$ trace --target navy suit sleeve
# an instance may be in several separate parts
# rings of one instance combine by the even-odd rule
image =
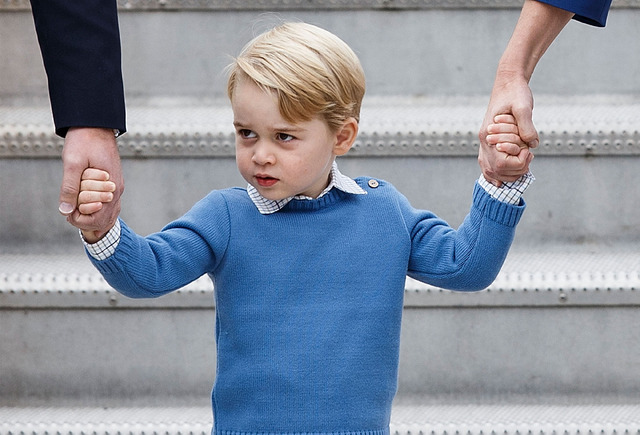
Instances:
[[[121,62],[121,51],[116,0],[30,0],[39,43],[48,80],[49,92],[56,132],[59,136],[65,136],[69,127],[99,127],[117,129],[122,132],[126,131],[124,96]]]
[[[606,21],[612,0],[537,0],[550,5],[575,13],[574,19],[592,25],[602,27],[606,26]]]

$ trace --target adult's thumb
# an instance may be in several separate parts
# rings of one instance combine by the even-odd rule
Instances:
[[[63,178],[60,192],[59,203],[59,211],[62,215],[69,216],[76,208],[80,182],[80,174],[71,171],[67,168],[65,168],[63,174]]]
[[[538,133],[532,121],[531,112],[527,112],[525,116],[516,116],[519,114],[514,114],[518,127],[519,134],[522,141],[526,143],[529,147],[534,148],[538,146],[539,140]]]

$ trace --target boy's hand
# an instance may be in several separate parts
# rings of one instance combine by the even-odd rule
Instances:
[[[78,202],[77,213],[84,215],[90,215],[97,212],[102,209],[103,205],[112,201],[116,190],[116,184],[109,180],[110,177],[108,172],[93,168],[88,168],[83,171],[78,198]],[[113,226],[114,222],[110,222],[108,228],[96,230],[88,230],[79,226],[85,239],[89,243],[94,243],[100,240]],[[76,218],[75,222],[79,222]]]
[[[529,165],[534,156],[529,150],[527,143],[523,141],[519,134],[519,130],[514,116],[507,114],[497,115],[494,119],[494,123],[487,126],[487,133],[486,140],[492,150],[488,151],[494,153],[493,160],[495,163],[493,172],[481,163],[486,159],[483,155],[483,147],[480,148],[479,161],[485,178],[489,181],[498,179],[502,181],[515,181],[529,171]]]

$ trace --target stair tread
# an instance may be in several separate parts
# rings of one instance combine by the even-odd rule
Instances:
[[[510,252],[498,277],[486,291],[474,293],[449,292],[408,278],[405,287],[405,306],[514,306],[527,305],[640,305],[640,247],[631,244],[612,246],[588,246],[576,245],[541,247],[529,250],[517,249]],[[0,254],[0,307],[100,307],[104,306],[161,307],[179,306],[184,307],[213,306],[212,283],[205,275],[176,292],[157,299],[132,300],[119,295],[108,285],[81,252],[77,254]]]
[[[486,99],[477,97],[462,97],[434,98],[403,96],[375,96],[364,99],[362,110],[359,136],[348,156],[382,156],[445,155],[476,156],[479,145],[477,135],[486,107]],[[543,155],[640,155],[640,99],[632,96],[602,96],[565,98],[538,96],[534,119],[542,142],[535,153]],[[158,101],[142,104],[130,103],[128,109],[128,133],[118,140],[122,157],[137,156],[170,157],[191,156],[195,157],[214,156],[230,157],[234,155],[234,140],[231,111],[228,102],[219,100],[208,103],[187,99]],[[55,135],[49,107],[43,106],[0,106],[0,157],[58,157],[64,141]]]
[[[640,403],[592,404],[484,404],[480,403],[464,404],[422,404],[418,403],[396,404],[393,408],[390,427],[392,433],[430,433],[435,434],[458,433],[464,434],[517,433],[585,433],[592,432],[619,433],[640,431]],[[118,431],[125,433],[209,433],[212,424],[211,409],[207,406],[184,407],[0,407],[0,434],[21,433],[34,434],[59,431],[68,434],[92,432],[97,434]]]
[[[365,132],[391,132],[413,130],[445,129],[477,130],[486,110],[487,98],[475,96],[460,97],[371,96],[364,99],[362,109],[361,130]],[[562,97],[539,95],[536,99],[534,120],[541,131],[568,128],[572,130],[587,129],[609,131],[630,127],[638,130],[638,115],[640,111],[640,98],[615,95],[599,95],[588,97]],[[189,99],[159,99],[144,103],[132,101],[128,105],[127,115],[130,135],[149,133],[199,131],[233,133],[231,108],[226,100],[205,101]],[[0,133],[16,133],[22,129],[28,128],[30,132],[53,134],[53,125],[49,105],[6,106],[0,104]]]
[[[510,251],[501,272],[502,276],[513,274],[529,274],[533,275],[543,273],[552,275],[563,274],[584,274],[631,273],[637,270],[640,259],[640,247],[632,243],[626,244],[620,243],[616,245],[580,245],[574,244],[540,245],[526,249],[521,246]],[[41,275],[54,274],[76,276],[88,274],[99,275],[84,254],[80,245],[77,252],[68,254],[54,253],[44,253],[0,254],[0,275]]]

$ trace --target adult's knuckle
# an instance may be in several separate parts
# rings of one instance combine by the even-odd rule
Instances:
[[[60,191],[61,195],[66,197],[71,196],[77,195],[78,191],[79,190],[75,187],[69,184],[63,184]]]

